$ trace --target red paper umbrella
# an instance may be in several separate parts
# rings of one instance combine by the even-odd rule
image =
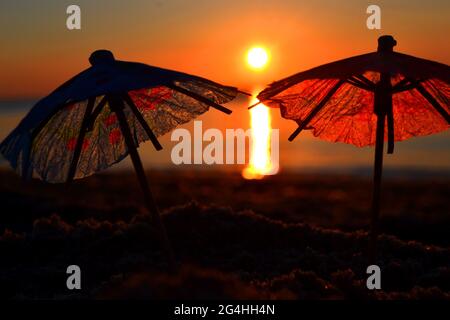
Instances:
[[[238,92],[237,88],[224,86],[206,79],[178,72],[136,63],[115,60],[111,52],[104,50],[100,50],[93,53],[89,59],[92,66],[65,83],[48,96],[39,101],[17,127],[0,145],[0,151],[18,173],[25,177],[35,177],[51,183],[61,183],[88,176],[108,167],[130,155],[140,183],[145,195],[146,204],[159,231],[170,262],[173,260],[170,246],[140,160],[137,149],[140,143],[149,139],[158,151],[162,148],[157,139],[181,124],[188,122],[212,107],[228,114],[232,112],[219,104],[228,102],[235,98]]]
[[[450,119],[450,67],[444,64],[418,58],[392,51],[396,43],[392,36],[383,36],[378,39],[378,51],[330,63],[299,73],[271,84],[257,96],[261,103],[280,108],[282,117],[296,121],[299,126],[289,138],[290,142],[304,129],[312,130],[313,135],[327,141],[349,143],[359,147],[375,145],[374,185],[373,192],[371,232],[369,254],[374,257],[377,232],[377,224],[380,207],[380,188],[382,169],[384,140],[388,143],[387,153],[394,153],[394,141],[401,141],[411,137],[428,135],[449,129]]]

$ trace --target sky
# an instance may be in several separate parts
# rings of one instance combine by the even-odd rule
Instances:
[[[270,82],[324,63],[375,50],[377,38],[383,34],[393,34],[398,43],[396,50],[446,64],[450,64],[450,43],[447,38],[450,27],[450,2],[445,0],[335,1],[328,0],[306,1],[295,0],[239,1],[127,0],[80,0],[76,1],[48,0],[1,0],[0,5],[0,101],[33,101],[47,94],[61,83],[89,66],[88,57],[92,51],[103,48],[111,50],[117,59],[136,61],[194,74],[253,93],[263,89]],[[359,149],[351,146],[335,145],[321,141],[305,133],[299,143],[282,143],[282,161],[293,166],[301,159],[308,165],[371,165],[371,148]],[[449,135],[445,133],[431,137],[419,138],[399,144],[392,166],[423,166],[450,169]],[[246,108],[250,102],[242,98],[231,104],[234,114],[225,120],[222,114],[212,111],[201,117],[209,127],[248,127],[249,117]],[[269,66],[260,72],[249,69],[244,59],[248,48],[260,44],[270,51],[271,58]],[[66,28],[66,9],[72,3],[81,7],[82,29],[71,31]],[[379,4],[382,14],[382,30],[368,30],[366,26],[368,4]],[[24,114],[20,111],[15,114],[0,113],[0,138],[4,137],[18,122]],[[281,119],[278,110],[272,110],[273,127],[280,128],[282,142],[296,128],[295,123]],[[167,152],[157,157],[163,162],[169,157]],[[144,153],[149,153],[149,159],[153,158],[146,147]],[[165,136],[166,144],[171,142]]]

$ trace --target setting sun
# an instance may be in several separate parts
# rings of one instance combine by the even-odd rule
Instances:
[[[269,60],[269,54],[267,50],[261,47],[254,47],[247,51],[247,62],[249,66],[255,69],[260,69],[264,68],[267,64]]]

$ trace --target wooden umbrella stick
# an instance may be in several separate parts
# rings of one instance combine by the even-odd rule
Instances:
[[[374,111],[377,117],[374,169],[373,186],[371,217],[371,221],[369,238],[368,259],[370,265],[376,263],[377,253],[378,222],[380,213],[381,191],[381,184],[383,164],[383,155],[386,117],[392,114],[392,93],[391,76],[387,73],[382,73],[380,77],[380,81],[377,85],[374,98]],[[392,132],[387,136],[391,135],[390,143],[393,143],[393,116],[390,122],[388,119],[388,126],[392,125]],[[393,145],[391,145],[392,150],[393,152]]]
[[[393,115],[392,104],[389,109],[387,111],[387,119],[388,139],[388,146],[387,153],[389,154],[393,154],[394,150],[395,137],[394,130],[394,117]]]
[[[170,268],[175,270],[175,261],[172,249],[164,226],[150,188],[135,144],[133,140],[127,120],[123,111],[124,103],[121,97],[110,97],[109,102],[113,111],[117,114],[117,118],[134,167],[136,172],[137,177],[143,192],[146,205],[152,217],[152,221],[158,229],[160,240]]]
[[[369,264],[375,263],[376,259],[377,251],[376,247],[378,232],[378,223],[380,210],[381,190],[382,169],[383,165],[384,132],[385,130],[385,114],[377,115],[376,141],[375,150],[374,170],[373,183],[372,205],[371,210],[371,221],[369,239],[369,249],[368,256]]]

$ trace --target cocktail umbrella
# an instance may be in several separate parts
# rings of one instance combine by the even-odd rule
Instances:
[[[205,112],[211,107],[229,114],[230,110],[220,105],[234,99],[239,91],[235,88],[221,85],[200,77],[137,63],[116,60],[111,52],[106,50],[97,50],[89,58],[91,66],[62,85],[49,95],[38,102],[16,128],[0,145],[0,151],[17,173],[26,178],[35,177],[50,183],[62,183],[85,177],[107,168],[123,159],[129,154],[145,197],[145,202],[159,235],[169,263],[173,266],[174,260],[170,245],[156,205],[150,190],[137,149],[140,143],[149,139],[157,150],[163,149],[156,138],[161,136],[178,126],[191,120]]]
[[[378,51],[330,63],[299,73],[271,84],[257,96],[259,102],[274,107],[279,107],[282,117],[296,121],[299,126],[289,138],[291,142],[303,129],[312,130],[313,135],[322,139],[333,142],[342,142],[355,145],[359,147],[375,145],[374,179],[369,247],[369,260],[374,260],[377,232],[377,227],[380,208],[380,190],[382,171],[384,140],[388,143],[387,153],[394,153],[394,141],[400,141],[416,136],[425,136],[449,129],[450,117],[450,66],[392,51],[396,43],[392,36],[383,36],[378,39]]]

